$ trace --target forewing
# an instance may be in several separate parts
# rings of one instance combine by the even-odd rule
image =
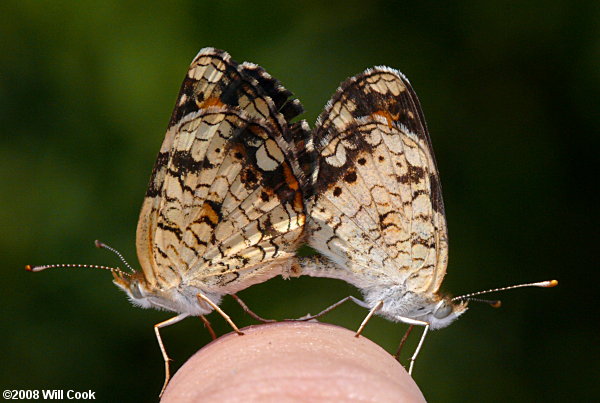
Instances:
[[[203,49],[194,60],[183,83],[163,144],[155,165],[138,224],[137,241],[138,255],[147,281],[175,285],[183,279],[189,284],[202,284],[205,288],[234,287],[254,270],[290,256],[300,239],[305,219],[302,192],[306,183],[305,177],[296,160],[296,144],[310,136],[304,122],[289,123],[302,109],[298,101],[288,99],[291,94],[261,68],[247,63],[240,65],[231,60],[227,53],[213,49]]]
[[[318,166],[313,178],[315,195],[309,204],[311,219],[308,239],[311,246],[342,267],[336,276],[350,281],[361,287],[376,283],[404,283],[410,291],[436,292],[445,274],[447,261],[447,233],[439,178],[429,137],[419,102],[410,84],[401,73],[386,67],[378,67],[367,71],[344,82],[317,121],[314,137]]]

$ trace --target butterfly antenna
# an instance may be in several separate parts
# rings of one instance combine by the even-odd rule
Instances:
[[[127,277],[131,277],[130,273],[123,272],[121,269],[98,265],[78,264],[55,264],[51,265],[46,265],[36,266],[26,265],[25,268],[27,271],[34,272],[39,272],[47,269],[62,268],[83,268],[100,269],[110,271]]]
[[[132,273],[135,273],[135,271],[129,264],[125,259],[120,252],[106,244],[98,240],[95,240],[95,246],[98,248],[105,249],[110,251],[117,255],[119,258]]]
[[[475,296],[489,293],[502,291],[519,288],[528,287],[536,287],[549,288],[554,287],[558,285],[558,280],[549,280],[551,281],[546,281],[516,285],[487,290],[478,292],[471,293],[456,297],[452,298],[452,301],[471,300],[477,300],[471,297]],[[501,301],[489,301],[492,302],[498,302],[498,307],[500,302]],[[485,300],[481,300],[481,302],[489,303]],[[495,305],[490,303],[490,305],[494,306]]]

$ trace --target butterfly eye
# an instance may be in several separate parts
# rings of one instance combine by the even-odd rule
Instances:
[[[447,303],[446,301],[442,301],[434,311],[433,314],[435,318],[440,319],[447,318],[445,317],[449,316],[452,311],[452,306]]]
[[[129,289],[132,297],[138,299],[142,298],[142,294],[139,283],[137,280],[132,280],[129,285]]]

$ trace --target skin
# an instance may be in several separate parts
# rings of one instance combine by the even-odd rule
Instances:
[[[224,401],[386,401],[425,402],[424,397],[413,380],[399,363],[387,352],[365,337],[354,338],[354,332],[341,327],[314,322],[285,322],[243,328],[244,336],[230,333],[205,346],[187,361],[174,376],[164,393],[162,402]]]

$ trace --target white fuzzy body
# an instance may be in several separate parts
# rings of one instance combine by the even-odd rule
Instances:
[[[149,291],[141,284],[136,282],[131,284],[129,288],[116,281],[113,282],[126,293],[130,301],[136,306],[144,308],[152,308],[162,310],[171,311],[180,314],[184,313],[192,316],[205,315],[210,313],[213,309],[206,303],[198,299],[198,294],[201,293],[210,299],[217,306],[220,302],[223,294],[207,293],[195,287],[189,286],[185,286],[171,287],[170,289]]]
[[[454,304],[447,298],[443,298],[436,294],[419,294],[408,290],[405,285],[390,280],[373,285],[366,282],[364,276],[354,275],[352,271],[342,269],[327,259],[319,256],[312,256],[299,259],[303,275],[318,277],[336,278],[347,282],[359,288],[364,297],[364,302],[369,309],[373,309],[380,301],[384,303],[376,313],[394,322],[406,322],[406,318],[428,323],[432,330],[446,327],[467,310],[466,304]],[[433,314],[443,303],[453,308],[447,316],[439,318]]]

